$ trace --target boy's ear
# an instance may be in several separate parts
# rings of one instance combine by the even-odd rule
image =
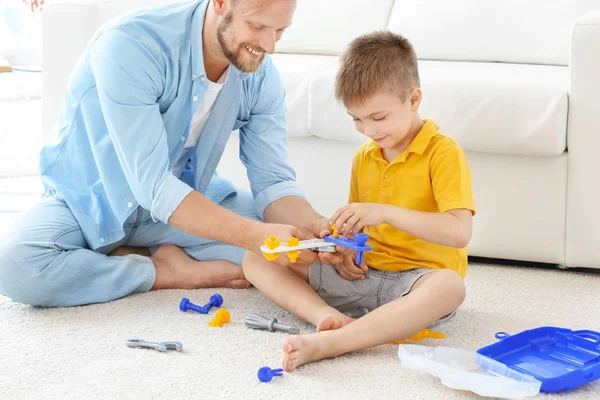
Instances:
[[[422,93],[421,89],[417,87],[418,88],[413,88],[410,93],[411,111],[414,112],[418,111],[422,98]]]

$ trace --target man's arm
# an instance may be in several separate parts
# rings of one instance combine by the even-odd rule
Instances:
[[[326,219],[315,211],[306,199],[299,196],[291,195],[280,199],[272,203],[265,209],[264,218],[266,222],[273,222],[287,224],[296,226],[306,237],[321,236],[321,231],[322,227],[318,222]]]
[[[96,80],[96,88],[110,139],[116,150],[118,162],[134,195],[135,203],[150,211],[153,217],[191,234],[255,250],[260,244],[264,224],[241,217],[212,202],[174,176],[169,166],[167,135],[157,102],[164,85],[164,78],[160,63],[148,49],[126,33],[116,30],[112,30],[103,34],[92,44],[88,57],[90,69]]]

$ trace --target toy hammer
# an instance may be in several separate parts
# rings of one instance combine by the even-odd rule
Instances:
[[[247,327],[255,329],[259,329],[268,330],[272,332],[279,330],[287,332],[291,334],[297,334],[300,332],[298,327],[278,323],[277,319],[273,318],[269,319],[259,315],[253,314],[248,314],[245,318],[245,323]]]

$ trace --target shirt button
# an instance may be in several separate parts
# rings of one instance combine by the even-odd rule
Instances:
[[[132,202],[128,202],[127,204],[128,208],[130,208],[134,205],[133,204]]]
[[[105,239],[104,241],[104,238],[101,237],[100,240],[101,243],[104,243]]]
[[[389,175],[391,174],[387,173],[383,176],[387,179],[391,176]]]
[[[198,96],[193,96],[193,101],[198,101]]]
[[[192,79],[197,79],[197,75],[193,74],[195,75],[192,75]]]
[[[205,81],[206,78],[203,76],[201,76],[200,79],[201,81]]]
[[[186,140],[184,135],[183,137],[182,135],[181,140],[183,142]]]

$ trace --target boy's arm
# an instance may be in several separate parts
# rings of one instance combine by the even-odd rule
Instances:
[[[384,222],[398,229],[413,235],[429,242],[450,247],[459,248],[466,247],[470,241],[472,234],[472,212],[467,209],[456,209],[443,212],[426,212],[411,210],[393,206],[381,205],[384,218]]]
[[[332,219],[337,226],[340,234],[350,233],[352,234],[360,232],[366,226],[375,226],[386,223],[398,229],[430,242],[450,247],[463,248],[469,243],[472,233],[472,212],[467,209],[455,209],[444,212],[429,212],[417,211],[386,204],[366,203],[352,203],[338,210]]]
[[[463,152],[454,142],[448,142],[446,147],[437,151],[432,157],[430,163],[430,171],[433,193],[438,206],[439,212],[428,212],[412,210],[386,204],[360,203],[349,204],[336,212],[332,219],[336,224],[340,233],[357,233],[365,226],[374,226],[386,223],[398,229],[430,242],[451,247],[462,248],[468,244],[472,235],[472,218],[475,210],[471,187],[471,177],[469,168]]]

